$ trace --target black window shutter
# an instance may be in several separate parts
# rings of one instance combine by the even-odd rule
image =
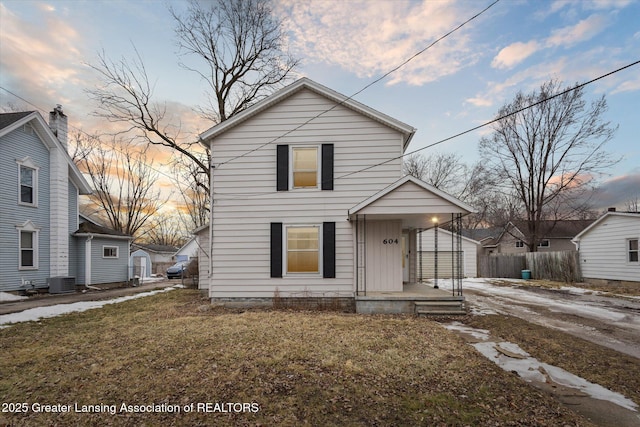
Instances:
[[[271,235],[270,248],[271,258],[270,277],[274,278],[278,278],[282,277],[282,260],[283,252],[282,243],[283,239],[282,235],[283,225],[282,223],[271,223]]]
[[[288,185],[288,179],[289,173],[288,169],[289,163],[288,157],[289,151],[289,145],[277,145],[277,191],[287,191],[289,186]]]
[[[335,235],[335,222],[323,222],[323,278],[336,278],[336,258]]]
[[[334,190],[334,144],[322,144],[322,152],[321,165],[322,169],[321,174],[321,190]]]

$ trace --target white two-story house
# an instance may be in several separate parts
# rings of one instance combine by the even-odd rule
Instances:
[[[416,280],[417,231],[458,219],[472,211],[471,207],[415,178],[402,175],[402,156],[415,132],[414,128],[304,77],[241,113],[201,134],[201,141],[211,149],[213,167],[211,177],[212,195],[208,278],[203,278],[212,301],[248,301],[295,297],[347,298],[355,300],[359,311],[397,311],[401,309],[366,306],[375,298],[401,298]]]

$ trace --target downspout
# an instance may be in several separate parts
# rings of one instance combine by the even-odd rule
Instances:
[[[213,230],[214,222],[213,224],[214,216],[214,173],[215,167],[213,164],[213,159],[211,154],[210,159],[210,183],[209,181],[210,189],[210,210],[209,233],[209,257],[208,264],[209,262],[208,275],[208,294],[209,298],[212,298],[211,290],[212,286],[213,270],[212,272],[213,264]]]
[[[90,234],[87,238],[85,248],[85,288],[95,290],[103,290],[97,287],[91,286],[91,252],[92,246],[91,242],[94,236]]]

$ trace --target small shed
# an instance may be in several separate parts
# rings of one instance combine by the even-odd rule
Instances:
[[[458,252],[460,252],[459,257],[462,261],[462,272],[464,277],[477,277],[477,259],[478,251],[481,246],[480,242],[474,240],[460,235],[461,243],[459,247],[455,241],[456,236],[448,230],[441,228],[433,228],[419,232],[418,239],[420,256],[418,257],[418,261],[422,260],[422,274],[423,278],[433,278],[435,273],[436,231],[438,239],[437,249],[438,255],[438,274],[439,278],[448,278],[452,277],[452,273],[457,267]]]
[[[131,253],[129,260],[129,279],[136,277],[146,278],[147,277],[151,277],[152,269],[152,264],[150,255],[142,249],[138,249]]]

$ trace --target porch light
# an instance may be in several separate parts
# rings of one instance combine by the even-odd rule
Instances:
[[[432,219],[432,221],[434,224],[438,224],[438,219],[435,215]]]

